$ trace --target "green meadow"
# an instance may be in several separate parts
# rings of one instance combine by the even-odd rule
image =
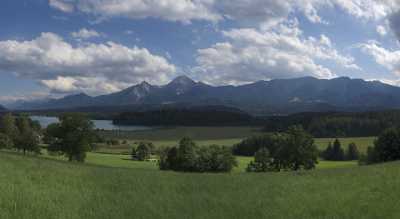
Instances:
[[[226,146],[231,146],[238,143],[245,138],[250,136],[263,134],[262,127],[174,127],[170,128],[158,128],[153,130],[139,131],[131,132],[133,131],[99,131],[100,135],[108,139],[116,139],[127,142],[127,144],[122,144],[114,146],[100,145],[97,152],[112,153],[129,153],[134,143],[141,141],[150,141],[156,146],[161,147],[177,145],[178,141],[183,137],[189,137],[195,140],[197,144],[201,146],[214,144]],[[339,138],[343,148],[346,148],[348,144],[355,142],[360,152],[365,153],[368,146],[372,146],[376,137],[353,137],[349,138]],[[328,146],[329,142],[333,142],[335,138],[316,138],[315,143],[319,150],[324,150]]]
[[[107,167],[114,167],[135,169],[139,169],[155,171],[159,171],[157,162],[153,162],[147,161],[145,162],[135,161],[131,159],[130,155],[124,154],[118,154],[96,153],[91,152],[87,154],[86,164],[89,164]],[[345,161],[341,162],[327,161],[320,161],[317,165],[317,169],[337,168],[357,166],[357,161]],[[238,173],[245,172],[247,165],[254,159],[251,157],[237,157],[238,166],[234,168],[233,173]],[[67,161],[66,157],[56,157],[48,155],[44,152],[43,153],[45,154],[40,157],[62,161]]]
[[[115,131],[100,131],[99,133],[104,137],[108,139],[116,139],[120,141],[120,145],[109,145],[101,144],[94,153],[88,153],[87,163],[105,166],[157,170],[157,164],[153,162],[139,162],[130,160],[129,154],[133,146],[140,141],[147,141],[152,142],[155,146],[160,147],[172,146],[177,145],[179,140],[184,136],[188,136],[194,139],[198,145],[202,146],[216,144],[218,145],[231,146],[238,143],[245,138],[249,136],[263,134],[262,127],[176,127],[172,128],[161,128],[150,130],[133,132]],[[359,138],[339,138],[344,149],[349,143],[354,142],[363,154],[367,147],[372,145],[376,137],[363,137]],[[358,162],[352,161],[335,162],[331,161],[320,161],[316,168],[320,169],[333,168],[338,168],[356,166]],[[235,173],[244,172],[252,157],[237,157],[238,165],[234,170]],[[320,150],[324,150],[328,146],[329,142],[333,142],[335,138],[316,138],[315,143]],[[121,143],[125,141],[125,144]]]
[[[244,172],[252,157],[237,157],[238,165],[231,173],[215,174],[179,173],[159,170],[156,162],[145,162],[133,161],[129,154],[136,141],[149,141],[160,147],[175,145],[182,136],[190,136],[200,145],[208,145],[215,144],[232,146],[248,136],[262,134],[260,127],[235,127],[213,128],[193,127],[175,128],[136,132],[100,132],[103,137],[119,139],[120,145],[100,145],[95,151],[88,153],[85,164],[69,163],[63,156],[50,156],[45,149],[42,155],[35,157],[12,152],[0,152],[0,218],[42,219],[51,218],[190,218],[378,218],[398,218],[400,211],[395,208],[398,204],[397,197],[400,193],[400,163],[361,167],[354,161],[333,162],[320,160],[315,171],[304,172],[286,172],[253,174]],[[354,141],[362,152],[366,147],[373,144],[374,137],[368,138],[340,138],[343,146]],[[319,149],[324,149],[333,139],[314,139]]]
[[[125,139],[138,140],[147,140],[160,142],[167,141],[175,141],[180,139],[183,137],[189,137],[196,140],[207,140],[230,139],[241,139],[253,135],[262,134],[262,127],[240,126],[238,127],[172,127],[156,128],[152,130],[138,131],[100,131],[101,135],[107,138]]]
[[[242,173],[222,174],[198,174],[152,171],[145,168],[122,168],[108,167],[90,164],[96,162],[94,158],[89,164],[79,164],[0,152],[0,218],[38,219],[69,218],[180,218],[396,218],[400,217],[399,203],[400,185],[400,163],[394,163],[362,167],[356,166],[322,169],[306,172],[290,172],[255,174]]]

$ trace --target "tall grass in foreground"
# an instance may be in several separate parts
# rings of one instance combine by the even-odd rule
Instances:
[[[291,172],[259,174],[190,174],[132,169],[107,168],[90,165],[74,164],[40,158],[27,158],[17,155],[0,153],[0,218],[38,218],[42,219],[49,218],[157,218],[399,218],[400,190],[400,163],[394,163],[373,166],[334,169],[295,173]]]

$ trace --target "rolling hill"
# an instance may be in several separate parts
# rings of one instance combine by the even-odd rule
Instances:
[[[108,107],[156,105],[160,106],[173,105],[191,105],[195,106],[218,105],[233,107],[255,114],[282,114],[312,111],[316,112],[333,111],[360,111],[380,109],[391,109],[400,107],[400,88],[376,81],[366,81],[359,79],[352,79],[345,77],[330,79],[318,79],[310,77],[291,79],[282,79],[267,81],[262,81],[240,86],[213,86],[200,82],[196,82],[185,76],[180,76],[164,86],[155,86],[145,82],[112,94],[93,97],[83,94],[68,96],[61,99],[54,99],[38,103],[27,103],[14,107],[18,109],[27,110],[50,109],[69,109],[81,107]]]

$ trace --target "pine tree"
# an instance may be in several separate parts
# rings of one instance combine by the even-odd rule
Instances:
[[[336,161],[340,161],[344,160],[344,152],[341,146],[341,144],[339,140],[337,138],[334,142],[333,146],[332,159],[332,160]]]
[[[357,160],[359,159],[359,155],[360,155],[357,147],[355,143],[350,143],[348,146],[347,152],[346,155],[346,159],[349,160]]]
[[[329,142],[328,147],[326,149],[323,153],[323,158],[326,160],[332,160],[333,158],[333,149],[332,144],[333,143]]]

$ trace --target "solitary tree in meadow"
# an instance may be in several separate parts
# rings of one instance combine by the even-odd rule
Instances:
[[[89,119],[84,116],[80,114],[68,114],[60,117],[60,123],[47,127],[46,134],[50,136],[48,137],[52,142],[49,146],[49,151],[55,152],[59,152],[66,155],[69,161],[73,161],[84,162],[86,157],[86,153],[92,149],[92,144],[94,140],[93,123]]]

